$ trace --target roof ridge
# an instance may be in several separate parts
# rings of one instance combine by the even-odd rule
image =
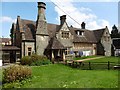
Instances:
[[[102,29],[91,30],[93,31],[104,30],[107,28],[100,28]]]
[[[36,21],[25,19],[20,19],[26,21],[36,22]]]

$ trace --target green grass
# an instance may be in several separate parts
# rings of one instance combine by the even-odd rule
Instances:
[[[99,62],[97,63],[101,62],[99,63],[104,62],[109,62],[107,61],[112,62],[118,64],[118,62],[120,59],[119,57],[115,57],[111,56],[112,57],[106,57],[93,60],[87,61],[83,61],[86,62]]]
[[[1,83],[2,81],[2,68],[0,67],[0,85]],[[1,85],[0,86],[0,90],[2,87],[2,85]]]
[[[91,60],[89,60],[83,61],[84,65],[82,64],[80,67],[80,69],[86,69],[84,70],[90,69],[89,65],[89,61],[90,63],[91,69],[96,70],[100,69],[103,70],[108,69],[108,62],[109,60],[110,64],[109,68],[111,69],[114,69],[114,66],[117,65],[120,58],[118,57],[114,57],[110,56],[112,57],[105,57],[97,59]],[[80,64],[78,63],[77,63],[78,65]]]
[[[99,56],[84,56],[82,57],[76,57],[72,59],[76,60],[80,60],[90,58],[94,58]]]
[[[23,82],[23,84],[19,87],[24,88],[117,88],[118,86],[118,71],[116,70],[82,70],[74,68],[69,67],[61,64],[52,64],[50,65],[34,67],[30,67],[32,68],[32,72],[33,76],[30,80],[29,78],[29,82]],[[9,86],[9,84],[7,84],[4,86]],[[16,84],[19,85],[19,83]],[[16,85],[15,83],[14,85]]]
[[[0,82],[2,79],[2,69],[0,69]],[[1,67],[0,66],[0,68],[1,68]]]

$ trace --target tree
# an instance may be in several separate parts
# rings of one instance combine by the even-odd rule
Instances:
[[[112,28],[111,34],[111,38],[120,38],[120,33],[118,32],[118,28],[114,25]]]

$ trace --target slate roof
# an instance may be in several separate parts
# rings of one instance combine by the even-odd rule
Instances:
[[[65,47],[54,37],[52,38],[51,38],[48,45],[46,49],[65,49]]]
[[[105,28],[102,29],[94,30],[93,31],[96,38],[97,42],[99,42],[104,32]]]
[[[73,42],[77,42],[88,43],[95,43],[99,42],[100,38],[101,38],[103,33],[105,29],[106,28],[95,30],[92,31],[92,30],[83,29],[71,27],[69,27],[71,33],[74,37]],[[28,40],[34,40],[35,39],[34,35],[35,37],[36,27],[36,22],[34,21],[29,20],[21,19],[22,27],[23,27],[23,31],[25,31],[25,39]],[[59,25],[47,23],[47,27],[48,33],[50,38],[53,38],[55,36],[56,32],[58,32],[59,31],[61,26]],[[77,30],[84,31],[84,36],[80,36],[76,35],[75,31]]]
[[[36,23],[33,21],[22,19],[21,20],[23,30],[25,33],[25,39],[27,40],[31,40],[35,39],[34,35],[36,31]]]
[[[74,38],[73,42],[77,42],[90,43],[96,43],[97,42],[94,34],[93,31],[92,31],[85,29],[73,28],[71,27],[69,28],[71,32],[74,36]],[[79,35],[79,36],[74,32],[76,31],[83,31],[84,33],[84,35],[83,36]]]
[[[2,42],[6,42],[6,43],[12,40],[9,38],[0,38]]]
[[[2,48],[0,48],[0,50],[5,51],[19,51],[21,49],[15,46],[8,45],[6,46],[2,46]]]
[[[56,32],[60,29],[60,25],[52,24],[48,23],[47,25],[48,33],[51,38],[55,36]]]

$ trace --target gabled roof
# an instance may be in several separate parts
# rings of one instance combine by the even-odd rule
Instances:
[[[106,28],[102,28],[104,29],[93,30],[94,34],[96,38],[97,42],[99,42]]]
[[[0,48],[0,50],[5,51],[19,51],[21,49],[15,46],[8,45],[6,46],[2,46],[2,48]]]
[[[74,38],[73,41],[74,42],[89,43],[95,43],[99,42],[99,41],[101,38],[105,29],[106,28],[95,30],[92,31],[92,30],[83,29],[71,27],[69,27],[70,31]],[[34,21],[29,20],[21,19],[21,22],[23,30],[25,34],[25,39],[28,40],[34,40],[35,38],[36,26],[36,22]],[[47,23],[47,28],[50,39],[51,38],[55,37],[56,33],[59,32],[59,31],[61,27],[60,25]],[[84,31],[84,35],[83,36],[79,36],[74,32],[77,30]]]
[[[93,31],[85,29],[76,28],[70,27],[70,30],[73,35],[74,35],[74,39],[73,42],[77,42],[88,43],[96,43],[97,41],[95,36],[93,32]],[[78,35],[74,32],[76,31],[80,31],[84,32],[84,35]]]
[[[65,47],[55,38],[57,37],[52,37],[54,38],[51,38],[48,45],[46,49],[65,49]]]
[[[8,42],[12,40],[9,38],[0,38],[2,42]]]
[[[60,25],[53,24],[47,23],[47,27],[48,33],[50,37],[54,37],[57,31],[58,32],[60,28]]]
[[[34,21],[29,20],[21,19],[21,23],[22,23],[23,30],[25,33],[25,38],[26,40],[30,40],[35,39],[34,35],[36,31],[36,22]],[[60,27],[60,25],[52,24],[48,23],[47,26],[48,33],[50,37],[54,37],[56,33],[56,31],[58,31]]]
[[[35,39],[34,35],[36,31],[36,23],[33,21],[22,19],[21,18],[21,22],[23,30],[25,34],[25,39],[27,40],[31,40]]]

